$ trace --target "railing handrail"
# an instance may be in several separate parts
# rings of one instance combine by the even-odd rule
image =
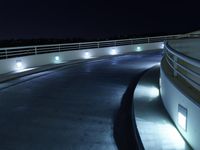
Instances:
[[[102,43],[111,42],[116,42],[123,41],[132,40],[136,41],[134,40],[149,39],[155,39],[169,37],[173,37],[175,36],[180,37],[184,35],[180,34],[176,34],[178,35],[173,35],[157,36],[148,37],[134,38],[123,39],[115,40],[110,40],[100,41],[84,42],[67,43],[59,44],[49,44],[39,45],[23,46],[10,47],[6,47],[0,48],[0,52],[2,50],[19,49],[33,48],[38,47],[36,48],[45,47],[61,46],[73,45],[84,44]]]
[[[200,61],[196,59],[185,55],[180,52],[177,51],[170,46],[168,42],[165,41],[165,45],[168,51],[174,55],[182,59],[188,63],[197,67],[199,67],[200,65]]]
[[[133,38],[114,40],[100,41],[84,42],[72,43],[54,44],[40,45],[24,46],[12,47],[8,47],[0,48],[0,59],[4,59],[16,57],[20,57],[32,55],[37,55],[47,53],[61,52],[68,51],[78,50],[91,49],[98,48],[113,47],[126,45],[141,44],[145,43],[162,42],[165,40],[170,39],[180,39],[186,37],[192,37],[191,35],[185,36],[187,35],[178,34],[176,35],[171,35],[159,36],[149,37]],[[200,34],[197,36],[200,37]]]
[[[183,54],[184,53],[179,52],[170,46],[168,42],[165,41],[164,43],[165,45],[165,56],[167,64],[169,65],[172,70],[173,74],[174,78],[175,77],[178,75],[182,78],[193,87],[199,91],[200,91],[200,81],[199,83],[200,75],[199,71],[200,67],[200,60],[193,58]],[[179,62],[184,62],[189,64],[189,65],[193,66],[192,68],[188,67],[188,66],[181,63]],[[179,70],[183,70],[185,72],[183,72]]]

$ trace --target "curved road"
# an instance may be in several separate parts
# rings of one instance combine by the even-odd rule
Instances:
[[[70,67],[64,67],[61,69],[51,71],[47,74],[33,78],[25,77],[10,82],[10,84],[15,83],[14,85],[0,90],[0,149],[3,150],[91,150],[113,150],[118,148],[114,138],[113,133],[114,119],[120,107],[123,95],[131,81],[137,82],[134,78],[138,77],[145,69],[149,68],[159,62],[161,58],[160,52],[148,52],[134,55],[117,56],[112,58],[77,64]]]

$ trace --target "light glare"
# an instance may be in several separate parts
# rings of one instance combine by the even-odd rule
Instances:
[[[145,86],[141,85],[139,86],[138,87],[138,92],[140,96],[144,97],[144,96],[149,98],[149,101],[151,101],[155,99],[160,95],[159,90],[157,87],[153,86]]]
[[[25,69],[20,69],[16,70],[16,73],[19,73],[29,71],[36,69],[37,68],[29,68]]]
[[[179,150],[184,150],[186,147],[186,143],[178,131],[174,126],[174,125],[167,121],[162,120],[162,118],[158,118],[161,120],[157,121],[156,122],[156,118],[154,121],[148,121],[148,119],[139,119],[139,117],[135,119],[138,123],[139,133],[142,141],[144,145],[144,149],[159,149],[170,150],[174,149]]]

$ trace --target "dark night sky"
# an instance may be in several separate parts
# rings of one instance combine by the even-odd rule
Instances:
[[[47,1],[41,0],[1,0],[0,7],[0,39],[21,38],[73,38],[77,37],[86,38],[106,38],[115,36],[136,35],[150,35],[162,33],[170,34],[177,33],[182,33],[200,29],[200,16],[199,9],[197,4],[180,2],[182,3],[177,4],[174,2],[168,4],[161,0],[159,4],[152,1],[147,2],[147,1],[116,1],[109,0],[105,1],[103,0],[99,1],[73,0],[51,0]]]

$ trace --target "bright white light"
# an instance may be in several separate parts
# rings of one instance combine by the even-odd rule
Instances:
[[[160,66],[160,62],[159,62],[155,65]]]
[[[58,61],[60,60],[60,57],[59,56],[55,56],[55,60]]]
[[[182,128],[185,130],[186,130],[186,116],[184,115],[180,112],[178,112],[178,123],[181,127]]]
[[[16,63],[16,69],[19,70],[24,69],[23,66],[22,61],[21,60],[17,60]]]
[[[147,86],[139,85],[137,91],[138,89],[138,93],[139,95],[137,96],[142,96],[143,97],[144,96],[148,98],[149,98],[150,102],[151,101],[158,97],[160,93],[159,94],[159,89],[157,87],[153,86]]]
[[[159,131],[162,136],[165,136],[166,141],[163,141],[163,149],[185,149],[186,145],[186,143],[178,131],[173,125],[169,124],[165,124],[165,126],[163,123],[163,129],[162,127],[160,131]]]
[[[164,44],[162,42],[161,47],[162,50],[164,48]]]
[[[116,50],[117,49],[113,49],[110,51],[110,55],[117,55],[118,54]]]
[[[22,62],[17,62],[16,64],[17,68],[21,68],[22,66]]]
[[[154,98],[159,96],[159,89],[155,87],[151,87],[150,89],[149,87],[149,91],[150,97]]]
[[[141,51],[141,47],[139,45],[136,49],[137,52]]]
[[[90,59],[91,58],[91,54],[89,52],[85,52],[84,55],[85,60],[86,59]]]

